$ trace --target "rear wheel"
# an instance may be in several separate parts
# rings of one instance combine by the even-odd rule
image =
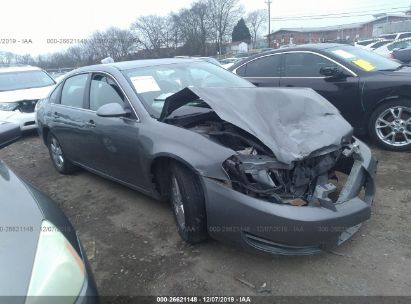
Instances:
[[[400,100],[386,103],[378,107],[371,116],[369,122],[369,132],[373,139],[384,149],[395,151],[406,151],[411,150],[411,101]]]
[[[73,173],[78,168],[73,164],[66,158],[59,142],[55,136],[51,133],[48,134],[47,144],[52,162],[55,167],[59,173],[64,174],[68,174]]]
[[[172,164],[171,171],[170,199],[179,234],[183,240],[189,243],[198,243],[208,238],[206,219],[205,200],[201,185],[197,175],[187,168],[179,164]]]

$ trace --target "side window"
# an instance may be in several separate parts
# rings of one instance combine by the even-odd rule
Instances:
[[[61,104],[73,107],[79,108],[83,108],[84,94],[88,78],[88,74],[81,74],[68,78],[65,82],[62,90],[61,99]]]
[[[240,67],[236,70],[236,74],[242,77],[245,77],[246,65],[244,65]]]
[[[103,75],[98,74],[94,75],[91,81],[90,92],[90,110],[97,111],[97,109],[104,105],[111,103],[119,103],[120,105],[124,105],[124,101],[125,99],[123,94],[120,89],[117,85],[110,77]]]
[[[54,104],[55,103],[60,103],[60,100],[58,100],[59,95],[61,88],[62,85],[61,84],[57,86],[51,94],[49,98],[49,102]]]
[[[336,67],[336,64],[321,56],[309,53],[289,53],[285,55],[285,70],[284,77],[320,77],[324,76],[320,74],[320,69],[323,67]]]
[[[280,61],[281,55],[272,55],[270,56],[266,56],[252,61],[247,64],[245,70],[245,77],[280,77],[280,69],[281,59]]]

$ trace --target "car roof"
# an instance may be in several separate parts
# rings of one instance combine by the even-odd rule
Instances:
[[[255,56],[258,57],[262,55],[260,54],[267,54],[281,52],[299,50],[325,50],[334,47],[341,47],[350,46],[354,47],[354,46],[346,44],[334,43],[318,43],[316,44],[306,44],[298,45],[282,48],[280,48],[256,54]]]
[[[82,67],[71,72],[76,72],[88,70],[92,71],[93,70],[97,70],[103,67],[113,67],[119,70],[126,70],[144,67],[163,65],[172,64],[182,63],[201,62],[205,62],[200,59],[188,58],[190,59],[182,58],[165,58],[161,59],[148,59],[140,60],[126,61],[103,64],[100,64]]]
[[[408,38],[396,39],[398,40],[393,40],[388,44],[393,44],[399,42],[407,41],[411,40],[411,37],[406,37]]]
[[[245,62],[266,55],[288,52],[293,51],[324,51],[330,48],[337,47],[351,47],[355,48],[356,47],[348,44],[334,43],[318,43],[316,44],[305,44],[293,46],[292,47],[280,48],[273,50],[268,51],[259,53],[249,57],[236,63],[228,69],[228,70],[232,71],[240,66]]]
[[[41,71],[42,69],[38,67],[28,65],[20,66],[1,66],[0,64],[0,73],[18,72],[35,71]]]

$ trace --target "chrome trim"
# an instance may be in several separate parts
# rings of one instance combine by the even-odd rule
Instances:
[[[113,75],[107,72],[98,70],[94,71],[87,70],[89,71],[82,71],[75,73],[71,74],[70,76],[64,79],[63,88],[64,86],[64,84],[67,79],[80,74],[88,74],[99,73],[104,74],[109,76],[114,80],[117,85],[121,90],[123,94],[126,98],[130,105],[133,111],[136,116],[136,122],[141,122],[141,121],[134,107],[129,98],[122,87],[117,80]],[[97,112],[89,109],[87,109],[79,108],[67,106],[65,107],[69,107],[75,109],[79,109],[92,112],[94,113]],[[61,104],[54,104],[57,105],[66,106]]]
[[[232,73],[237,74],[237,69],[238,69],[245,65],[258,59],[260,59],[266,57],[278,55],[284,54],[282,53],[275,53],[273,54],[269,54],[258,57],[244,63],[233,70]],[[250,78],[282,78],[280,77],[247,77]]]
[[[89,112],[96,112],[88,109],[87,109],[75,107],[61,104],[61,103],[56,103],[52,104],[52,105],[61,107],[66,108],[78,110]]]
[[[350,73],[355,77],[358,77],[358,75],[350,69],[333,59],[328,57],[328,56],[315,52],[311,51],[288,51],[284,52],[281,52],[272,54],[268,54],[260,57],[255,58],[249,61],[244,63],[232,71],[236,74],[237,69],[238,69],[246,64],[261,58],[270,56],[277,55],[292,53],[308,53],[320,56],[336,64],[344,69]],[[325,77],[289,77],[283,76],[285,77],[257,77],[260,78],[327,78]],[[256,77],[246,77],[249,78],[258,78]]]

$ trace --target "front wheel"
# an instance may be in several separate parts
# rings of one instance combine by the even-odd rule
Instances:
[[[198,176],[193,172],[187,168],[179,164],[172,164],[171,171],[170,199],[179,234],[184,241],[192,244],[201,242],[208,238],[206,219],[205,201],[202,189]]]
[[[406,151],[411,150],[411,101],[399,100],[401,101],[394,101],[383,104],[376,109],[371,116],[369,122],[369,131],[371,136],[379,146],[385,149],[395,151]]]

